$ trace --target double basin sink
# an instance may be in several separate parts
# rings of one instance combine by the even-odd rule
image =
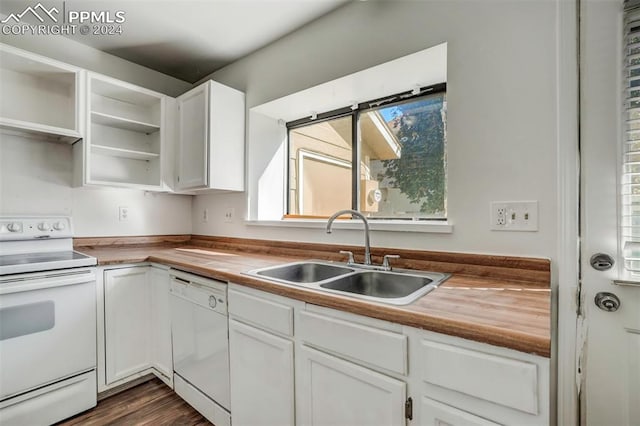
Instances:
[[[258,269],[250,271],[246,274],[256,277],[286,284],[299,286],[325,292],[344,295],[377,302],[398,305],[408,304],[431,291],[447,279],[450,274],[399,269],[391,271],[362,269],[357,265],[332,263],[312,260],[291,263]]]

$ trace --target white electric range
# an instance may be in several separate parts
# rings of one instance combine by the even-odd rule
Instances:
[[[70,217],[0,217],[0,421],[3,425],[24,424],[51,424],[96,406],[97,391],[96,382],[96,303],[95,258],[73,251],[72,226]]]

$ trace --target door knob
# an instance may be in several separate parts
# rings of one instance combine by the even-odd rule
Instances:
[[[604,271],[608,270],[612,268],[615,262],[613,258],[610,255],[602,253],[598,253],[593,255],[590,259],[590,263],[593,268],[599,271]]]
[[[600,292],[596,294],[594,301],[597,306],[601,309],[608,312],[614,312],[618,310],[621,304],[620,300],[615,294],[607,292]]]

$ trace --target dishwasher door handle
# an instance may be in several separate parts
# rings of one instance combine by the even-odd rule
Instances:
[[[191,284],[191,282],[182,278],[176,276],[172,276],[172,279],[177,280],[175,281],[181,282],[185,284]]]

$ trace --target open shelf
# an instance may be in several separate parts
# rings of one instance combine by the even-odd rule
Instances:
[[[92,144],[92,153],[101,155],[133,159],[140,160],[152,160],[160,157],[160,154],[156,153],[126,149],[102,145],[98,145]]]
[[[90,173],[88,181],[92,184],[114,184],[117,186],[140,186],[161,187],[161,177],[160,160],[159,156],[152,158],[138,158],[130,156],[122,156],[113,154],[122,154],[110,149],[103,150],[99,148],[97,151],[92,146],[90,165]]]
[[[0,114],[0,127],[4,133],[16,132],[22,135],[37,135],[45,140],[69,143],[74,142],[81,137],[78,120],[78,85],[80,69],[5,45],[0,44]]]
[[[103,125],[148,134],[156,132],[160,130],[160,126],[158,125],[142,122],[101,112],[93,111],[91,113],[91,118],[92,122]]]
[[[165,139],[164,118],[165,95],[137,86],[108,77],[88,72],[87,79],[89,113],[87,117],[87,135],[83,149],[87,164],[85,170],[84,183],[92,184],[163,190],[162,175],[163,140]]]
[[[4,117],[0,117],[0,127],[3,131],[3,133],[29,137],[36,137],[51,142],[67,143],[71,144],[82,138],[82,135],[77,131],[64,128],[56,127],[10,119]]]

